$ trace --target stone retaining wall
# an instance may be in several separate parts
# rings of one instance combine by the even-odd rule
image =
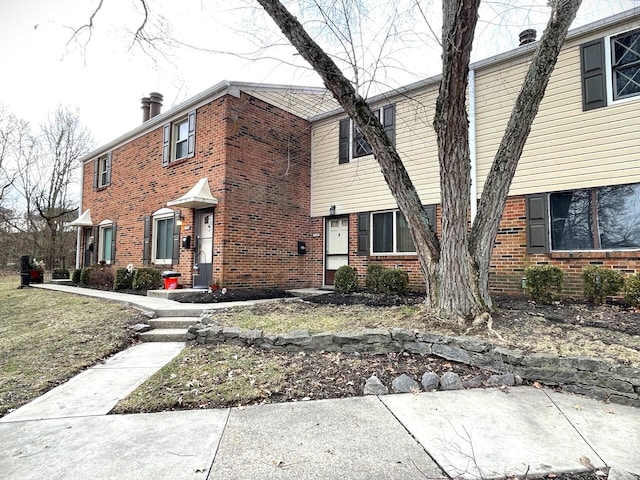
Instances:
[[[230,344],[252,346],[283,351],[323,351],[352,353],[356,352],[381,354],[391,352],[407,352],[441,357],[448,360],[479,367],[496,372],[510,372],[528,381],[538,381],[551,386],[559,385],[565,390],[616,403],[640,407],[640,369],[612,363],[599,359],[584,357],[557,357],[547,354],[526,354],[519,350],[506,349],[473,337],[453,337],[399,328],[387,329],[367,329],[360,331],[311,333],[306,330],[298,330],[279,335],[266,333],[261,330],[245,330],[235,327],[223,327],[216,324],[208,324],[206,319],[188,329],[187,339],[203,344]]]

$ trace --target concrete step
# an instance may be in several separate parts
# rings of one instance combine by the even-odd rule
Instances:
[[[187,329],[191,326],[199,322],[199,317],[161,317],[157,318],[151,319],[146,322],[154,329]]]
[[[182,342],[186,341],[187,329],[185,328],[164,328],[160,329],[155,329],[142,333],[138,335],[139,339],[144,342]]]

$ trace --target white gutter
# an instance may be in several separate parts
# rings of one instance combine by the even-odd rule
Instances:
[[[477,163],[476,140],[476,93],[475,70],[470,69],[469,74],[468,86],[469,104],[469,143],[471,170],[470,175],[471,182],[470,189],[470,219],[472,225],[477,213],[477,197],[478,193],[477,180]]]

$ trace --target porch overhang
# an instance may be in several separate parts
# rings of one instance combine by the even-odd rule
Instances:
[[[93,224],[90,213],[90,209],[87,209],[75,220],[67,224],[68,226],[77,227],[89,227],[93,226]]]
[[[201,179],[184,195],[175,200],[167,202],[167,206],[171,207],[190,208],[196,209],[207,208],[218,204],[218,200],[212,196],[208,183],[208,179],[206,177]]]

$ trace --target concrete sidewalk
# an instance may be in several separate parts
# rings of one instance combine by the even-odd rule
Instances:
[[[133,415],[96,415],[20,421],[0,419],[0,477],[4,479],[258,479],[415,479],[452,477],[469,478],[503,478],[510,475],[539,475],[584,470],[589,463],[598,468],[613,467],[610,479],[622,479],[625,472],[640,473],[640,410],[628,406],[609,405],[590,399],[519,386],[505,391],[498,389],[423,393],[301,402],[237,408]]]
[[[66,285],[48,284],[35,284],[31,287],[62,292],[107,300],[134,307],[142,310],[155,312],[160,317],[198,317],[202,312],[240,306],[247,306],[276,301],[279,299],[271,299],[210,303],[183,303],[162,298],[108,291],[97,290]],[[313,292],[328,293],[317,289],[301,289],[297,291],[309,294]],[[288,298],[288,300],[298,300],[295,298]]]

